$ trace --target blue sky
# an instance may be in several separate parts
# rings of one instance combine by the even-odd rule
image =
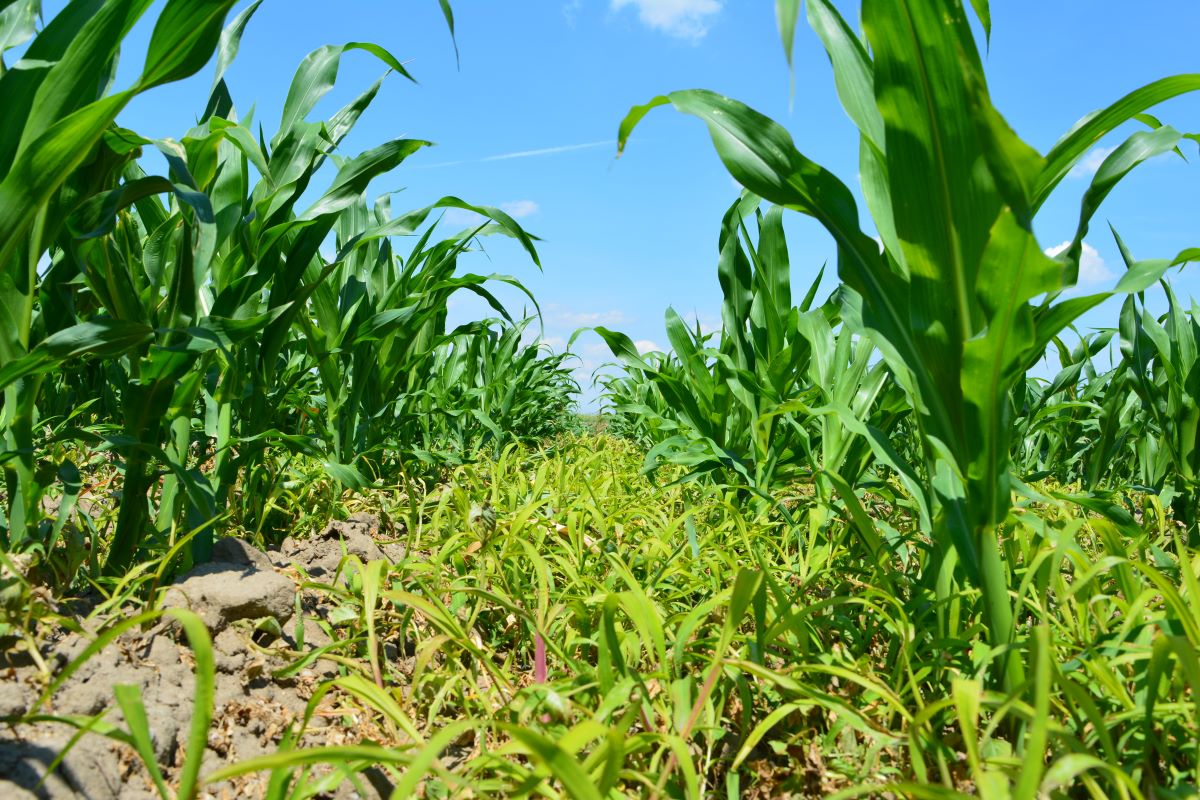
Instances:
[[[295,67],[308,52],[322,44],[374,40],[407,62],[419,85],[393,75],[343,148],[350,155],[399,135],[437,142],[372,187],[372,193],[404,189],[392,199],[395,210],[421,206],[445,194],[507,208],[539,238],[544,272],[540,274],[511,242],[494,241],[464,264],[473,271],[510,272],[525,281],[543,305],[547,341],[560,348],[576,327],[601,323],[622,330],[648,348],[664,342],[663,313],[668,304],[710,326],[718,322],[720,294],[714,270],[719,219],[737,194],[699,122],[667,110],[656,111],[639,126],[624,157],[615,160],[615,131],[630,106],[673,89],[704,87],[738,98],[787,126],[802,151],[857,187],[857,135],[837,101],[827,60],[814,34],[802,24],[796,35],[795,94],[789,105],[789,81],[772,9],[765,0],[456,0],[459,67],[436,0],[346,0],[335,4],[310,0],[266,0],[251,23],[227,80],[241,112],[252,107],[270,137]],[[1195,0],[1161,0],[1136,6],[1113,0],[994,1],[992,42],[986,60],[993,99],[1020,135],[1043,152],[1082,115],[1157,77],[1200,70],[1195,45],[1200,6]],[[1104,289],[1123,268],[1104,221],[1111,220],[1139,258],[1172,256],[1184,247],[1200,245],[1200,184],[1193,145],[1187,163],[1175,157],[1144,165],[1111,196],[1094,223],[1082,279],[1089,290]],[[209,69],[193,80],[163,88],[135,101],[120,121],[148,137],[181,136],[201,109],[212,75]],[[1039,239],[1047,248],[1071,238],[1088,174],[1087,166],[1061,187],[1039,218]],[[829,239],[814,224],[793,215],[789,228],[794,285],[806,286],[834,252]],[[360,52],[346,55],[337,86],[316,110],[327,116],[383,72],[380,63]],[[1159,117],[1185,132],[1200,131],[1200,99],[1182,99],[1158,107]],[[117,83],[131,82],[138,70],[155,10],[130,39]],[[587,335],[576,344],[585,374],[608,356],[596,337]],[[1115,325],[1118,306],[1110,302],[1085,318],[1085,326]],[[1181,295],[1195,294],[1200,284],[1186,269],[1174,281]],[[460,319],[486,312],[465,298],[453,310]],[[516,312],[523,306],[517,295],[502,292]],[[854,3],[842,3],[843,14],[856,19]]]

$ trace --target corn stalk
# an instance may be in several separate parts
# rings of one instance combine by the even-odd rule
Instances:
[[[871,336],[910,400],[921,436],[925,472],[890,463],[916,486],[938,558],[931,563],[927,581],[935,593],[941,634],[952,638],[962,634],[948,608],[958,573],[981,592],[984,625],[998,654],[996,676],[1010,689],[1024,682],[1021,661],[1007,651],[1017,635],[1002,538],[1011,503],[1012,388],[1042,355],[1053,337],[1111,293],[1059,300],[1060,292],[1076,282],[1084,235],[1098,206],[1122,177],[1147,158],[1174,149],[1182,135],[1166,126],[1133,134],[1104,161],[1082,199],[1078,227],[1069,247],[1058,260],[1045,256],[1032,231],[1035,214],[1074,163],[1106,133],[1155,104],[1200,87],[1200,75],[1166,77],[1083,119],[1044,156],[1020,140],[992,105],[967,11],[959,0],[866,0],[862,8],[865,43],[827,0],[810,0],[806,11],[830,58],[842,104],[859,130],[862,189],[882,245],[863,230],[851,191],[828,170],[799,152],[785,129],[739,102],[702,90],[674,92],[632,109],[619,128],[619,149],[648,111],[667,104],[705,121],[718,154],[733,177],[750,191],[771,202],[815,218],[837,244],[839,277],[861,298],[861,317],[853,319],[854,304],[847,304],[848,319]],[[1166,264],[1145,264],[1125,274],[1116,291],[1136,291],[1155,281]]]

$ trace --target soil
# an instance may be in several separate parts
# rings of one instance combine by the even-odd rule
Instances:
[[[334,662],[317,658],[300,670],[273,675],[296,662],[299,655],[330,643],[328,619],[332,608],[327,593],[300,588],[303,581],[333,582],[344,555],[395,561],[403,556],[403,547],[378,542],[379,520],[371,514],[357,514],[310,539],[286,539],[279,550],[263,552],[236,538],[217,541],[212,562],[193,569],[165,590],[163,607],[188,607],[202,618],[212,636],[216,669],[214,713],[200,774],[252,757],[275,752],[284,733],[302,718],[316,686],[338,674]],[[113,688],[121,683],[139,688],[150,728],[155,758],[168,784],[174,784],[185,751],[195,694],[194,659],[183,634],[176,623],[163,621],[148,630],[132,629],[86,660],[38,710],[38,721],[20,720],[33,711],[46,680],[26,653],[0,654],[0,720],[9,724],[0,729],[0,796],[6,800],[77,798],[149,798],[158,796],[147,770],[131,747],[95,732],[76,737],[75,726],[45,719],[49,716],[89,717],[104,713],[102,722],[127,731]],[[363,732],[334,708],[338,696],[333,691],[324,697],[303,733],[303,744],[349,744],[362,740]],[[61,631],[41,654],[55,672],[77,659],[99,632],[78,618],[82,632]],[[260,796],[266,788],[266,776],[257,774],[203,787],[202,797],[235,798]],[[391,789],[383,773],[369,771],[359,788],[345,782],[331,797],[388,797]],[[294,619],[298,596],[303,621]]]

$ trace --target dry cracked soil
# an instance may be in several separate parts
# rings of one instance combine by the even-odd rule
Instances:
[[[334,663],[316,657],[299,670],[291,668],[303,654],[330,643],[328,594],[300,589],[303,574],[318,582],[332,582],[346,553],[366,560],[397,560],[404,552],[399,545],[378,542],[379,519],[370,514],[356,514],[344,522],[333,522],[317,537],[285,540],[279,550],[263,552],[236,538],[218,540],[213,561],[193,569],[166,589],[163,606],[189,608],[202,618],[212,638],[215,662],[215,701],[201,775],[221,766],[275,751],[284,733],[301,717],[317,685],[337,674]],[[179,625],[166,621],[146,630],[134,627],[88,658],[38,710],[36,722],[29,719],[46,682],[27,654],[10,651],[0,655],[0,739],[0,797],[5,800],[86,798],[90,800],[158,797],[149,774],[132,748],[96,732],[78,736],[75,727],[45,717],[92,717],[106,711],[101,723],[127,730],[113,688],[128,684],[140,689],[156,761],[169,784],[182,767],[195,695],[194,658]],[[43,659],[56,672],[77,659],[94,640],[98,628],[80,619],[81,632],[62,631],[44,648]],[[364,734],[337,714],[318,708],[303,735],[307,744],[351,744]],[[266,776],[253,775],[203,787],[202,796],[217,798],[256,797],[266,788]],[[331,797],[388,796],[391,788],[382,772],[368,771],[360,788],[345,782]],[[304,617],[300,625],[294,617],[298,607]]]

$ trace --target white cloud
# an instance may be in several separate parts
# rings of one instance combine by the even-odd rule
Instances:
[[[467,227],[476,226],[482,223],[484,218],[477,213],[458,208],[451,208],[444,214],[444,219],[447,224]]]
[[[607,344],[603,342],[592,342],[584,345],[581,352],[585,357],[595,359],[602,359],[606,358],[611,359],[615,358],[612,353]]]
[[[1082,245],[1079,267],[1078,285],[1088,285],[1102,283],[1112,279],[1114,275],[1108,268],[1104,260],[1093,246],[1085,242]],[[1045,254],[1054,257],[1064,252],[1070,245],[1070,241],[1065,241],[1060,244],[1045,249]]]
[[[562,12],[569,27],[574,28],[582,3],[582,0],[570,0],[562,5]]]
[[[694,312],[682,314],[681,316],[688,328],[694,330],[698,323],[702,334],[719,334],[722,329],[722,320],[718,314],[707,313],[702,313],[698,311],[692,311]]]
[[[721,10],[723,0],[611,0],[611,9],[618,11],[630,5],[636,6],[640,21],[649,27],[663,32],[670,36],[695,42],[703,38],[708,32],[709,18]]]
[[[660,352],[664,349],[652,340],[644,339],[634,341],[634,344],[640,354],[644,354],[650,352],[658,351]]]
[[[583,311],[565,308],[556,304],[549,304],[544,307],[544,315],[548,325],[578,327],[601,325],[606,326],[625,324],[631,321],[630,317],[624,312],[619,309],[612,309],[601,311]]]
[[[586,375],[588,381],[593,372],[616,362],[616,358],[606,344],[602,342],[592,342],[574,346],[573,350],[579,359],[576,369],[578,375]]]
[[[559,336],[551,336],[547,337],[543,337],[537,340],[539,347],[556,353],[565,351],[567,348],[567,341],[565,337]]]
[[[1089,178],[1096,173],[1104,161],[1117,148],[1113,147],[1097,147],[1089,151],[1068,173],[1069,178],[1078,179]]]
[[[529,200],[517,200],[500,204],[500,208],[514,218],[522,218],[537,213],[539,206],[535,201]]]
[[[444,219],[447,224],[466,227],[473,227],[482,224],[486,218],[474,212],[458,208],[450,208],[445,212]],[[539,205],[533,200],[515,200],[501,203],[499,207],[514,218],[521,218],[530,216],[539,210]]]

